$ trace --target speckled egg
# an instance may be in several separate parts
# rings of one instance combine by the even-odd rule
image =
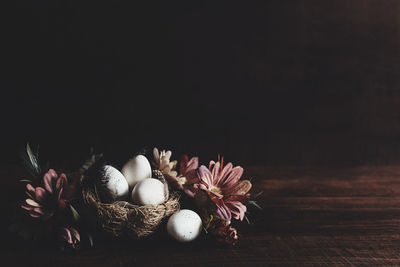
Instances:
[[[177,212],[170,217],[167,224],[167,233],[175,239],[180,242],[189,242],[194,240],[200,235],[202,228],[202,222],[200,217],[195,211],[184,209]]]
[[[118,200],[125,199],[128,195],[129,191],[129,187],[127,182],[125,178],[121,172],[112,166],[108,165],[104,165],[104,176],[102,179],[104,185],[109,194],[108,194],[111,198],[111,200]]]
[[[122,169],[122,173],[125,177],[129,185],[130,189],[134,188],[135,185],[139,182],[147,178],[151,178],[152,174],[151,167],[149,162],[146,157],[142,155],[138,155],[130,160],[124,165]]]
[[[132,201],[137,204],[142,205],[157,205],[164,202],[166,200],[165,191],[165,185],[157,179],[152,178],[148,178],[143,180],[136,184],[132,192]]]

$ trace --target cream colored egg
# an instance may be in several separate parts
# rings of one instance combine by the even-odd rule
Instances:
[[[132,192],[132,199],[134,203],[141,205],[157,205],[164,202],[166,200],[165,191],[165,185],[157,179],[152,178],[148,178],[143,180],[136,184]]]
[[[194,240],[200,235],[202,228],[202,222],[200,217],[195,211],[184,209],[177,212],[170,217],[167,224],[167,233],[175,239],[180,242],[189,242]]]
[[[127,182],[125,178],[121,172],[115,168],[107,164],[104,168],[104,175],[103,179],[102,179],[113,201],[114,200],[118,200],[123,199],[127,197],[129,192],[129,187]]]
[[[130,189],[131,189],[139,182],[147,178],[151,178],[152,174],[151,167],[149,162],[146,157],[142,155],[138,155],[130,160],[124,165],[122,169],[122,173],[125,177],[129,185]]]

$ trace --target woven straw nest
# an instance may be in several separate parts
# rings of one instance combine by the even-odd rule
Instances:
[[[126,201],[118,201],[111,203],[102,203],[96,194],[90,189],[85,189],[82,191],[85,204],[94,208],[97,212],[98,220],[100,228],[116,237],[127,236],[134,239],[139,239],[149,235],[154,232],[163,219],[171,215],[180,209],[179,198],[180,196],[178,192],[174,192],[168,196],[168,200],[161,204],[157,205],[149,205],[139,206]],[[164,183],[166,182],[162,174],[157,170],[153,170],[153,177],[158,179]]]

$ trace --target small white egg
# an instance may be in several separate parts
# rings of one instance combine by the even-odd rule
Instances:
[[[124,165],[122,169],[122,173],[125,177],[129,185],[130,189],[131,189],[139,182],[147,178],[151,178],[152,174],[151,167],[149,162],[146,157],[142,155],[138,155],[130,160]]]
[[[127,182],[125,178],[121,172],[115,168],[107,164],[104,168],[104,177],[102,178],[103,182],[104,180],[105,186],[108,190],[113,201],[114,200],[118,200],[123,199],[127,197],[129,192],[129,187]]]
[[[157,205],[164,202],[166,200],[165,193],[165,185],[157,179],[152,178],[148,178],[143,180],[136,184],[132,192],[132,199],[134,203],[141,205]]]
[[[184,209],[177,212],[170,217],[167,224],[167,233],[175,239],[180,242],[189,242],[194,240],[200,235],[202,228],[202,222],[200,217],[195,211]]]

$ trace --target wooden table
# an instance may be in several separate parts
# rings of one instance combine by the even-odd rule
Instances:
[[[183,245],[169,240],[134,242],[118,242],[96,243],[96,247],[69,254],[64,254],[36,246],[22,246],[12,241],[2,248],[2,259],[11,265],[28,266],[133,266],[137,265],[152,266],[202,266],[206,265],[223,266],[255,266],[278,265],[285,266],[380,265],[400,265],[400,167],[395,166],[377,167],[328,168],[300,167],[246,167],[246,177],[253,177],[254,187],[265,192],[259,199],[259,204],[264,207],[262,211],[252,210],[250,216],[254,225],[241,227],[240,231],[243,235],[241,243],[232,249],[201,241]],[[2,195],[2,202],[10,203],[10,199]],[[7,170],[1,173],[2,179],[6,179]]]

